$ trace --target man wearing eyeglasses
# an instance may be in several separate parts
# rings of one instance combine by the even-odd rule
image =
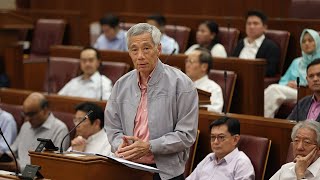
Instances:
[[[84,102],[76,106],[76,111],[74,121],[75,125],[77,125],[91,109],[93,111],[88,118],[77,127],[76,132],[76,137],[71,142],[71,146],[68,151],[74,151],[92,153],[106,155],[104,156],[110,155],[111,151],[111,146],[108,140],[107,135],[104,129],[104,112],[101,107],[93,103],[88,102]]]
[[[20,130],[19,134],[14,142],[11,147],[13,151],[16,155],[21,172],[27,164],[30,164],[30,158],[27,151],[35,150],[39,143],[37,140],[37,138],[51,139],[55,146],[59,146],[63,138],[68,132],[68,128],[63,122],[58,119],[49,111],[48,106],[48,102],[42,94],[38,93],[31,93],[25,100],[23,104],[23,110],[22,114],[24,117],[25,121]],[[69,144],[69,137],[64,142],[63,147],[67,148]]]
[[[238,120],[226,117],[223,117],[214,121],[210,125],[211,134],[210,136],[211,148],[213,152],[208,155],[198,164],[196,168],[192,173],[186,180],[247,180],[254,180],[255,176],[254,169],[249,158],[243,152],[238,150],[237,145],[240,139],[240,124]]]
[[[197,48],[189,54],[186,60],[185,67],[186,73],[191,80],[193,81],[196,88],[211,93],[210,102],[212,103],[209,105],[203,105],[209,110],[207,111],[222,112],[223,104],[224,103],[222,90],[220,86],[215,82],[207,77],[209,72],[212,67],[212,57],[210,51],[204,48]]]
[[[292,131],[291,137],[293,142],[293,151],[294,161],[283,165],[280,170],[273,175],[270,180],[299,180],[303,179],[314,180],[319,180],[320,178],[320,134],[320,123],[316,121],[305,120],[307,121],[302,121],[295,125]]]

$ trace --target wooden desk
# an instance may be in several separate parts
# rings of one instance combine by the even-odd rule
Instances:
[[[54,94],[49,94],[51,95],[44,94],[47,98],[49,102],[49,107],[51,111],[57,111],[73,113],[75,112],[74,108],[77,104],[88,101],[91,102],[98,104],[100,107],[104,109],[106,105],[106,101],[98,101],[94,99],[83,98],[66,96],[62,96]],[[8,104],[22,105],[25,98],[33,91],[4,88],[0,88],[0,92],[1,102]]]
[[[152,173],[147,172],[134,169],[128,167],[123,165],[101,157],[95,156],[89,156],[74,157],[58,154],[47,152],[37,153],[39,152],[28,152],[31,159],[31,164],[42,166],[40,172],[44,177],[52,179],[65,180],[73,179],[82,180],[95,180],[118,179],[123,180],[127,179],[152,180]]]
[[[264,137],[268,138],[272,141],[271,145],[270,156],[269,156],[265,179],[269,179],[286,161],[287,154],[289,145],[291,141],[291,131],[296,122],[289,121],[289,120],[265,118],[256,116],[233,114],[227,114],[228,117],[236,118],[240,121],[241,125],[241,134],[245,134]],[[212,152],[210,145],[210,135],[209,126],[211,122],[219,118],[225,116],[222,114],[218,114],[200,110],[199,113],[199,121],[198,128],[200,131],[198,146],[196,154],[195,164],[198,164],[208,153]]]

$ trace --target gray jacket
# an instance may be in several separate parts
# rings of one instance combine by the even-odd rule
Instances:
[[[155,159],[157,168],[171,175],[160,174],[162,179],[169,179],[182,174],[188,157],[189,148],[194,142],[196,137],[198,125],[198,96],[197,91],[192,82],[183,72],[173,67],[164,64],[159,60],[151,78],[148,83],[147,103],[148,109],[148,123],[150,134],[150,142]],[[138,74],[137,70],[133,70],[122,77],[116,82],[113,88],[105,110],[105,128],[112,147],[112,151],[115,152],[122,141],[122,136],[125,135],[133,136],[134,122],[141,95],[137,80]]]

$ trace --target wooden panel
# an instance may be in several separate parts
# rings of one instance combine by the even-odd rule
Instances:
[[[5,69],[8,76],[10,80],[10,87],[15,88],[24,88],[24,76],[23,71],[24,73],[23,66],[23,60],[22,62],[23,56],[23,50],[21,45],[16,44],[12,44],[12,45],[6,47],[5,50],[4,55]]]
[[[57,111],[73,113],[76,111],[74,109],[77,104],[88,101],[91,102],[98,104],[100,107],[104,109],[106,105],[106,101],[98,101],[93,99],[64,96],[59,96],[54,94],[46,95],[45,93],[45,95],[49,102],[49,107],[51,111]],[[0,88],[0,93],[1,101],[2,103],[18,105],[22,105],[25,99],[32,91],[6,88]]]
[[[272,141],[270,154],[267,167],[265,179],[269,179],[286,161],[287,154],[289,145],[291,141],[291,130],[295,123],[291,121],[287,120],[277,119],[272,119],[255,116],[244,115],[234,114],[227,114],[228,117],[239,119],[241,126],[241,134],[247,134],[256,136],[265,137]],[[199,115],[199,123],[198,127],[200,131],[199,141],[196,156],[195,164],[198,164],[208,153],[212,152],[210,145],[210,135],[209,126],[211,122],[223,116],[222,114],[218,114],[212,113],[206,111],[200,110]]]

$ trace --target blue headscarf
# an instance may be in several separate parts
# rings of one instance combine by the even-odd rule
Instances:
[[[306,70],[307,66],[314,60],[318,58],[320,58],[320,37],[318,32],[314,30],[310,29],[304,29],[300,37],[300,47],[302,47],[302,43],[305,33],[309,33],[313,39],[315,43],[315,50],[310,54],[308,54],[302,51],[302,57],[299,63],[299,67],[298,69],[300,77],[301,83],[302,84],[307,84],[306,79],[306,74],[307,76]]]

